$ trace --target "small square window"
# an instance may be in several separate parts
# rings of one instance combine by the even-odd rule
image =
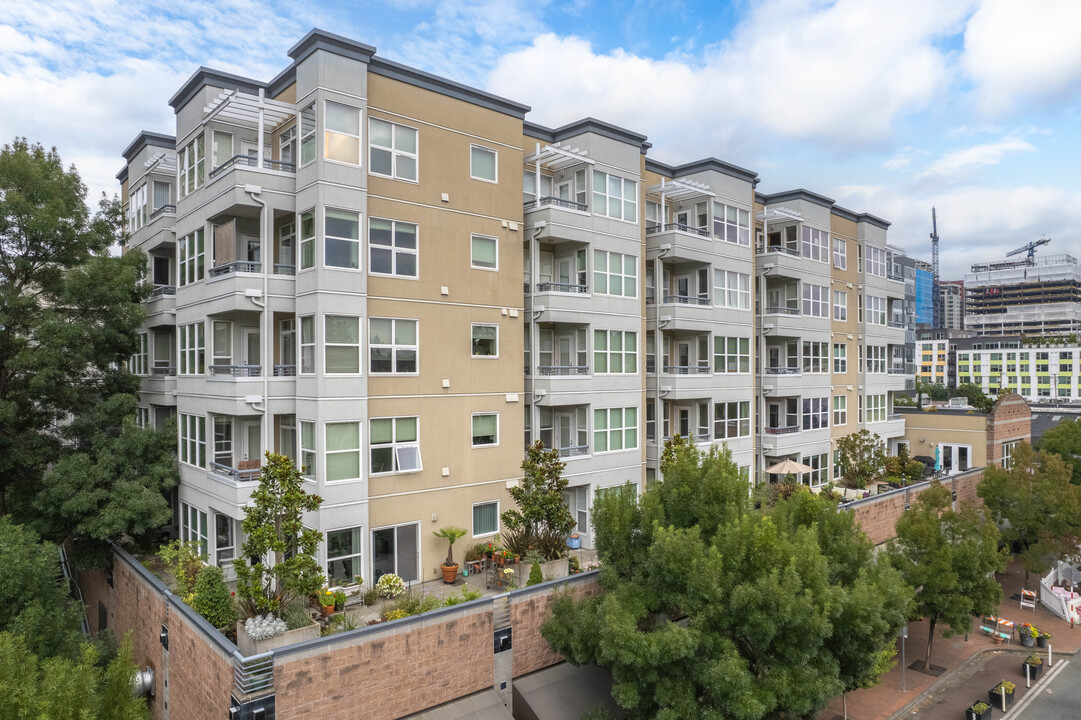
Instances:
[[[471,238],[471,265],[473,268],[488,269],[498,269],[498,262],[497,239],[494,237],[479,235],[473,235]]]
[[[497,182],[497,152],[488,148],[472,145],[470,157],[470,175],[472,178],[491,182]]]
[[[499,505],[498,501],[492,501],[473,505],[473,537],[496,534],[499,530]]]
[[[472,416],[472,444],[474,447],[485,446],[493,446],[498,444],[498,413],[494,414],[477,414]]]
[[[471,332],[471,353],[473,357],[498,357],[498,325],[473,324]]]

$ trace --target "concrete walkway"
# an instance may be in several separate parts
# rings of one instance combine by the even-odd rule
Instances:
[[[1009,644],[997,644],[979,630],[979,621],[973,619],[973,633],[946,638],[941,636],[942,624],[937,628],[931,664],[946,668],[940,676],[936,677],[905,667],[902,674],[901,643],[898,639],[896,665],[876,687],[846,694],[848,720],[893,720],[921,718],[964,718],[964,708],[977,699],[987,700],[987,691],[1004,678],[1017,684],[1014,704],[1024,695],[1025,682],[1021,663],[1031,650],[1021,646],[1015,635]],[[1040,577],[1031,574],[1027,587],[1024,581],[1024,571],[1019,561],[1013,561],[1005,572],[997,575],[1003,589],[1003,600],[997,615],[1016,623],[1028,622],[1053,635],[1050,642],[1054,657],[1071,655],[1081,649],[1081,625],[1073,627],[1038,604],[1036,610],[1019,608],[1019,600],[1009,599],[1023,588],[1037,589]],[[910,622],[908,638],[905,642],[905,658],[907,666],[924,657],[928,634],[928,621]],[[833,720],[844,717],[843,698],[835,698],[816,720]],[[1047,650],[1039,650],[1046,663]]]

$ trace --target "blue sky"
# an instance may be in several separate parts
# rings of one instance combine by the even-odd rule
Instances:
[[[396,0],[310,3],[245,0],[141,0],[58,0],[32,3],[0,0],[0,141],[22,136],[57,147],[66,161],[76,163],[93,195],[115,192],[121,152],[140,129],[172,132],[175,122],[166,101],[200,64],[267,80],[287,65],[287,48],[315,26],[375,45],[381,55],[527,103],[534,108],[528,119],[552,126],[590,115],[645,133],[655,145],[650,155],[669,163],[714,156],[758,172],[764,193],[802,186],[891,221],[890,242],[929,260],[930,207],[938,207],[944,278],[960,277],[971,263],[995,258],[1042,235],[1054,238],[1046,251],[1081,256],[1081,40],[1081,3],[1076,0],[739,0],[730,3],[578,0],[563,2]]]

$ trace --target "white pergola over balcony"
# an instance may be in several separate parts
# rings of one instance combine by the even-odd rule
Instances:
[[[783,207],[767,207],[755,214],[755,219],[764,222],[774,222],[790,220],[802,220],[802,215],[800,212]]]
[[[594,165],[595,161],[588,157],[586,152],[576,148],[560,146],[558,143],[542,147],[538,142],[535,151],[526,157],[524,161],[527,167],[532,166],[535,174],[534,193],[534,199],[531,206],[527,203],[526,209],[538,208],[542,205],[553,205],[583,211],[588,211],[588,205],[580,203],[570,198],[544,197],[540,196],[541,184],[541,169],[554,173],[584,164]]]
[[[272,132],[285,122],[296,117],[297,110],[294,104],[266,98],[262,88],[257,96],[235,90],[225,90],[204,109],[206,116],[203,120],[203,124],[216,119],[243,126],[256,128],[258,136],[257,145],[256,167],[293,171],[295,167],[284,167],[284,163],[278,163],[262,156],[266,134]]]
[[[171,176],[175,176],[177,169],[177,158],[175,153],[169,152],[158,152],[148,159],[145,164],[149,172],[157,172]]]
[[[715,197],[716,193],[710,190],[709,186],[703,183],[689,179],[675,179],[669,180],[662,177],[662,182],[647,189],[647,194],[656,195],[662,197],[662,205],[665,200],[680,201],[695,197]]]

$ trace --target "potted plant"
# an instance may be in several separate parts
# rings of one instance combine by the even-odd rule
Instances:
[[[333,611],[344,611],[348,597],[346,593],[340,589],[332,592],[333,606]]]
[[[1030,654],[1022,665],[1022,674],[1025,674],[1027,665],[1028,675],[1033,681],[1037,680],[1043,668],[1043,660],[1038,654]]]
[[[1005,710],[1002,706],[1002,698],[1005,694],[1006,705],[1007,709],[1012,703],[1015,689],[1015,684],[1006,680],[1002,680],[992,689],[988,691],[989,701],[992,706]]]
[[[453,583],[456,579],[459,566],[454,560],[453,555],[453,546],[456,541],[466,534],[466,529],[453,526],[448,526],[432,533],[437,537],[447,540],[448,544],[448,553],[446,559],[441,566],[444,583],[449,584]]]
[[[1050,639],[1052,637],[1050,633],[1044,632],[1040,632],[1036,639],[1037,646],[1040,648],[1046,648]]]
[[[1028,624],[1024,624],[1020,626],[1019,633],[1022,645],[1025,647],[1033,647],[1039,634],[1035,626]]]
[[[991,714],[991,706],[987,703],[978,700],[966,709],[966,720],[990,720]]]
[[[333,591],[329,589],[323,589],[318,596],[318,603],[324,616],[328,616],[332,614],[335,608],[335,600]]]

